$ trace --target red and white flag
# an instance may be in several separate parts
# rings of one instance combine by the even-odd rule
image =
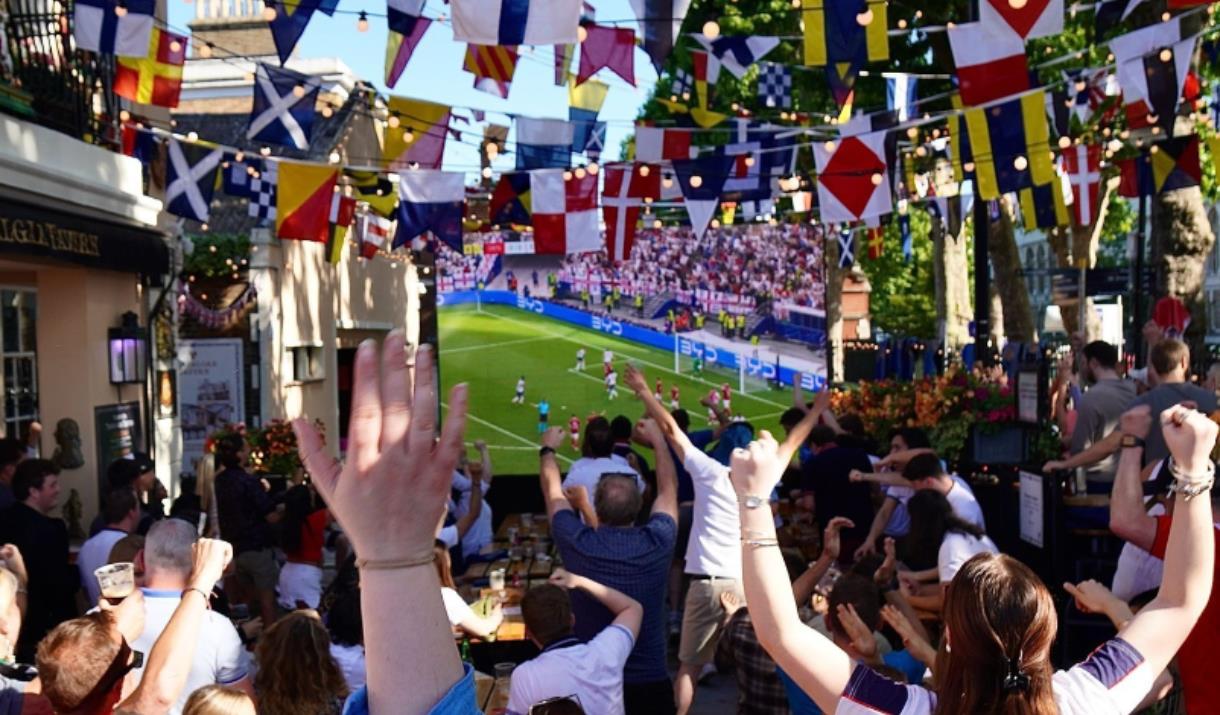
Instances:
[[[1023,40],[1051,36],[1062,33],[1064,29],[1064,0],[981,0],[979,14],[980,22],[1014,33]]]
[[[689,159],[691,150],[691,129],[676,129],[642,126],[637,124],[635,132],[636,161],[654,163],[666,160],[681,159]]]
[[[372,259],[380,249],[389,244],[393,225],[393,221],[370,212],[362,215],[358,223],[358,235],[360,240],[361,254],[364,259]]]
[[[627,260],[631,254],[641,208],[647,199],[658,200],[660,193],[660,166],[640,163],[607,164],[604,189],[602,197],[603,218],[606,232],[606,252],[611,261],[617,264]]]
[[[1003,27],[975,22],[949,27],[948,35],[957,70],[960,95],[965,105],[977,105],[1016,94],[1031,89],[1024,40],[1019,36]]]
[[[1101,180],[1100,162],[1101,158],[1101,145],[1075,145],[1062,153],[1063,166],[1071,184],[1073,200],[1073,211],[1076,224],[1080,226],[1089,225],[1095,221],[1098,215],[1098,205]]]
[[[564,179],[565,170],[560,169],[543,169],[529,172],[535,254],[567,254],[593,252],[603,248],[598,224],[597,199],[598,176],[588,172],[581,179],[569,172],[570,179]]]

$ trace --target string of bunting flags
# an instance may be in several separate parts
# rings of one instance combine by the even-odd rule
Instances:
[[[387,0],[386,84],[395,86],[431,25],[447,24],[465,48],[463,64],[475,88],[502,99],[510,95],[524,46],[553,46],[556,84],[568,85],[568,118],[510,115],[510,126],[486,122],[480,139],[463,139],[487,114],[417,98],[368,95],[353,108],[385,123],[381,156],[308,161],[271,156],[268,145],[309,153],[322,82],[283,65],[315,12],[334,15],[337,0],[269,0],[265,17],[275,40],[281,66],[258,62],[253,73],[253,107],[244,137],[260,154],[131,122],[124,127],[124,150],[147,161],[165,160],[166,211],[206,225],[216,190],[249,200],[249,214],[273,227],[278,238],[328,243],[334,261],[352,225],[363,253],[415,244],[428,235],[461,251],[465,231],[524,230],[535,253],[575,253],[605,248],[617,261],[627,258],[638,225],[655,210],[682,207],[696,233],[741,217],[775,216],[780,209],[840,228],[841,260],[855,261],[854,234],[867,231],[869,256],[881,255],[885,225],[897,220],[905,254],[910,254],[910,206],[921,204],[947,222],[948,200],[1013,198],[1027,228],[1090,225],[1099,217],[1103,174],[1116,165],[1121,177],[1120,196],[1139,196],[1199,185],[1203,145],[1216,160],[1220,143],[1206,128],[1211,123],[1196,57],[1215,57],[1215,28],[1186,20],[1213,9],[1208,3],[1177,1],[1177,13],[1108,40],[1112,60],[1104,66],[1066,69],[1042,85],[1036,72],[1084,55],[1078,50],[1031,67],[1026,43],[1065,31],[1065,1],[978,0],[977,20],[943,27],[955,66],[952,91],[921,97],[919,74],[868,70],[890,60],[889,8],[885,0],[795,0],[800,35],[733,36],[709,20],[688,47],[679,42],[690,0],[631,0],[639,30],[596,19],[594,8],[580,0],[449,0],[447,14],[425,16],[426,0]],[[176,107],[189,38],[159,25],[144,0],[83,0],[75,8],[74,31],[79,48],[116,56],[115,91],[134,102]],[[654,99],[671,112],[671,120],[638,123],[634,135],[634,159],[600,167],[608,121],[599,116],[612,85],[597,78],[613,76],[635,87],[635,49],[641,48],[663,77]],[[795,108],[792,71],[822,68],[840,114],[831,118]],[[758,115],[736,103],[728,112],[714,95],[721,73],[756,81]],[[480,148],[482,188],[445,160],[445,148],[453,140]],[[886,81],[886,109],[855,113],[855,84],[865,75]],[[1138,0],[1110,0],[1092,6],[1099,27],[1127,21]],[[778,47],[794,38],[800,42],[799,65],[773,62]],[[512,152],[513,169],[496,176],[491,162]],[[809,147],[813,171],[802,177],[800,153]],[[951,108],[920,112],[920,105],[944,100]],[[473,216],[471,197],[486,202],[486,215]],[[689,62],[668,70],[676,48]],[[1213,110],[1220,113],[1220,91],[1214,88]]]

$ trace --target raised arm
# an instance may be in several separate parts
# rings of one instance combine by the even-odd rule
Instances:
[[[548,515],[548,519],[553,519],[555,514],[562,510],[572,508],[564,493],[561,480],[561,474],[556,457],[555,451],[563,445],[564,433],[562,427],[551,427],[543,435],[541,439],[542,449],[540,453],[540,480],[542,492]]]
[[[20,614],[24,616],[27,608],[28,586],[28,572],[24,563],[23,557],[18,547],[12,544],[3,544],[0,548],[0,561],[4,562],[3,568],[7,568],[16,577],[18,585],[14,600]]]
[[[808,414],[810,409],[804,396],[800,372],[793,372],[793,385],[792,396],[793,406]]]
[[[201,626],[209,607],[209,596],[232,557],[232,548],[227,542],[200,538],[195,544],[192,570],[180,602],[149,654],[147,665],[139,684],[131,695],[116,707],[116,711],[127,711],[143,715],[166,713],[181,694],[191,670],[195,655],[194,645],[198,639]]]
[[[319,490],[358,553],[367,663],[367,698],[370,715],[417,715],[429,712],[459,683],[458,694],[468,687],[442,601],[440,584],[433,563],[435,525],[443,515],[452,473],[462,449],[468,401],[466,385],[455,386],[449,394],[447,418],[437,442],[438,399],[435,357],[430,346],[422,345],[416,356],[413,389],[408,374],[403,333],[395,330],[385,340],[379,381],[377,351],[372,341],[362,342],[355,360],[348,459],[345,465],[329,455],[320,437],[307,421],[294,422],[303,458]]]
[[[849,478],[851,482],[865,482],[874,483],[885,486],[910,486],[910,483],[902,477],[900,473],[891,471],[879,472],[864,472],[854,468],[849,474]]]
[[[481,477],[485,485],[485,489],[490,486],[494,476],[492,462],[488,446],[486,442],[482,440],[475,440],[474,445],[480,456],[480,461],[482,468],[482,473]]]
[[[633,365],[628,364],[625,373],[626,383],[644,404],[647,416],[655,421],[681,459],[685,460],[688,451],[695,449],[687,436],[680,428],[672,416],[654,396],[647,383],[647,377]]]
[[[469,531],[477,521],[481,513],[483,507],[482,490],[483,484],[479,479],[471,480],[471,487],[469,493],[470,504],[466,514],[456,521],[455,525],[458,533],[459,542]]]
[[[809,603],[818,585],[835,562],[839,558],[841,546],[840,532],[844,528],[853,528],[855,524],[845,517],[833,517],[824,531],[822,552],[814,563],[792,583],[794,601],[799,607]]]
[[[1062,470],[1071,470],[1092,465],[1108,457],[1120,448],[1123,434],[1121,429],[1115,429],[1083,451],[1064,460],[1051,460],[1044,464],[1043,471],[1047,473]]]
[[[849,656],[825,637],[804,625],[800,620],[786,568],[777,543],[774,521],[769,508],[741,508],[740,515],[742,531],[743,581],[750,612],[759,641],[780,667],[826,712],[834,712],[853,671],[853,664]],[[735,449],[732,458],[732,481],[740,503],[748,496],[761,496],[764,504],[786,468],[792,456],[787,444],[781,448],[767,431],[762,431],[758,440],[750,444],[749,449]]]
[[[599,519],[586,487],[582,485],[576,485],[563,488],[563,493],[572,508],[578,512],[586,525],[594,529],[599,527]]]
[[[652,447],[656,466],[656,485],[657,493],[652,510],[653,514],[663,513],[669,515],[676,523],[678,519],[678,505],[676,469],[664,435],[655,420],[645,419],[638,422],[635,430],[637,440]]]
[[[638,637],[643,615],[643,609],[640,603],[626,594],[582,576],[559,569],[549,579],[551,583],[569,590],[578,588],[586,592],[613,614],[613,625],[619,625],[630,631],[633,637]]]
[[[877,540],[881,538],[885,528],[893,514],[898,504],[897,500],[887,496],[883,500],[882,504],[875,515],[868,534],[863,542],[854,553],[854,557],[858,560],[870,554],[875,553]]]
[[[1147,513],[1144,500],[1141,466],[1143,449],[1140,445],[1147,436],[1152,424],[1151,408],[1145,404],[1128,411],[1121,416],[1119,431],[1138,439],[1137,444],[1121,449],[1110,501],[1110,529],[1120,538],[1146,551],[1150,550],[1156,536],[1156,520]]]
[[[1157,597],[1134,617],[1118,634],[1144,656],[1144,666],[1158,675],[1166,666],[1193,628],[1211,596],[1214,566],[1214,531],[1210,488],[1214,477],[1214,466],[1209,456],[1216,442],[1217,425],[1202,414],[1181,404],[1162,411],[1161,420],[1165,440],[1175,464],[1173,471],[1175,486],[1181,489],[1201,489],[1197,497],[1189,498],[1180,491],[1175,495],[1172,521],[1165,550],[1163,578]]]
[[[935,451],[929,448],[915,448],[891,453],[882,459],[876,466],[881,467],[887,467],[896,472],[900,472],[910,460],[919,455],[927,453],[935,454]]]

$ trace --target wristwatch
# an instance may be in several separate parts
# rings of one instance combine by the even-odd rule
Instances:
[[[740,499],[741,505],[750,510],[756,509],[770,502],[767,498],[754,495],[747,495]]]
[[[1143,448],[1145,444],[1144,440],[1133,435],[1124,434],[1121,439],[1121,446],[1123,449],[1136,448]]]
[[[549,454],[555,454],[556,450],[548,446],[543,446],[539,451],[539,456],[541,457],[545,456]]]

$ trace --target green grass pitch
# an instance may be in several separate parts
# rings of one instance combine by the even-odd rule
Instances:
[[[496,474],[535,474],[538,467],[538,403],[544,396],[551,404],[550,425],[565,427],[573,413],[584,420],[594,412],[612,418],[619,414],[635,419],[643,415],[643,406],[626,387],[622,372],[629,361],[644,371],[651,387],[659,376],[664,382],[664,402],[668,406],[670,385],[679,385],[681,405],[690,412],[694,429],[707,425],[706,410],[698,401],[715,386],[727,381],[733,388],[732,412],[746,418],[758,429],[767,429],[780,436],[778,418],[791,403],[789,393],[762,388],[755,382],[753,394],[739,394],[736,374],[706,372],[703,379],[673,373],[673,354],[508,307],[462,305],[440,309],[439,319],[441,376],[445,395],[451,386],[463,382],[469,384],[470,413],[466,435],[468,445],[481,438],[489,444]],[[612,349],[620,376],[618,399],[609,400],[603,384],[602,350]],[[512,404],[516,382],[524,374],[527,384],[524,406]],[[567,444],[558,455],[564,468],[580,455]],[[583,373],[575,371],[577,349],[586,348],[586,367]]]

